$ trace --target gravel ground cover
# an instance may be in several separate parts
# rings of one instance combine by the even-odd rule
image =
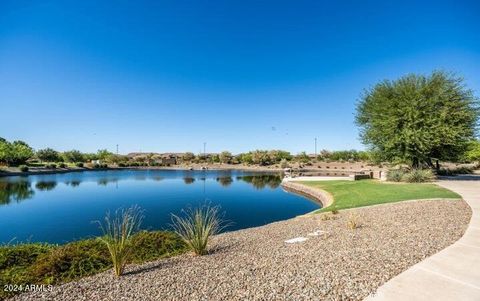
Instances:
[[[54,287],[51,292],[25,293],[12,298],[16,300],[223,300],[360,300],[372,293],[384,282],[416,263],[453,243],[463,235],[471,215],[471,210],[464,201],[436,200],[396,203],[341,211],[337,214],[328,213],[308,215],[259,227],[222,234],[214,238],[215,251],[206,256],[196,257],[190,254],[140,265],[129,266],[127,275],[117,279],[109,271],[77,281]],[[361,216],[361,226],[353,231],[345,226],[352,210]],[[287,244],[283,241],[300,236],[308,237],[307,242]],[[328,232],[315,237],[307,234],[319,230]]]

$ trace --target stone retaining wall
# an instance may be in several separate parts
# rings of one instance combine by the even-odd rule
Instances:
[[[317,188],[313,188],[302,184],[291,181],[283,181],[281,185],[285,190],[305,196],[321,203],[323,208],[330,206],[333,202],[333,198],[331,194],[323,190]]]

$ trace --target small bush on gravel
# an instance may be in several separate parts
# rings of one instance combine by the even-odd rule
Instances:
[[[427,169],[413,169],[404,175],[402,178],[403,181],[411,183],[419,183],[428,182],[434,179],[434,175],[431,170]]]
[[[89,239],[71,243],[52,249],[52,251],[40,256],[34,264],[29,269],[32,276],[36,279],[44,279],[45,282],[51,284],[69,281],[86,276],[92,275],[104,270],[108,269],[111,265],[109,257],[108,250],[103,243],[95,239]]]
[[[334,216],[330,213],[326,212],[328,213],[322,213],[320,216],[320,220],[324,221],[334,219]]]
[[[27,172],[29,171],[29,167],[25,165],[20,165],[19,168],[20,171],[23,172]]]
[[[82,162],[78,162],[74,165],[76,165],[76,167],[84,167],[84,164]]]
[[[357,212],[351,211],[348,217],[347,223],[347,227],[352,230],[356,229],[360,226],[360,222],[361,217],[360,216]]]
[[[104,235],[104,236],[99,239],[106,245],[111,256],[111,260],[114,268],[114,272],[117,277],[122,275],[125,267],[130,258],[132,251],[132,237],[139,228],[143,218],[143,213],[138,206],[134,206],[127,209],[117,210],[114,216],[111,216],[108,212],[104,220],[104,224],[99,222],[100,227]]]
[[[206,255],[208,252],[208,243],[211,236],[217,234],[226,226],[223,221],[219,213],[219,207],[217,206],[212,207],[205,205],[198,208],[183,210],[184,216],[182,217],[172,214],[173,227],[175,231],[194,252],[197,255]]]
[[[400,169],[392,169],[387,172],[387,181],[397,182],[401,182],[404,175],[405,175],[405,171],[404,171]]]
[[[15,266],[27,266],[31,264],[36,260],[39,255],[46,253],[53,247],[47,244],[33,243],[27,243],[29,244],[24,244],[4,245],[0,246],[0,271],[10,267]]]
[[[132,236],[132,242],[133,250],[131,258],[131,262],[138,263],[154,260],[179,254],[187,250],[187,246],[179,236],[173,232],[151,231],[142,231]]]
[[[30,265],[34,263],[40,255],[47,253],[51,250],[52,246],[46,244],[32,243],[25,244],[5,245],[0,246],[0,283],[5,284],[15,284],[17,285],[34,283],[34,280],[29,270]],[[3,290],[3,286],[0,290],[0,299],[2,299],[12,296],[17,292]]]

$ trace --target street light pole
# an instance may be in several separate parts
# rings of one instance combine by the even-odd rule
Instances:
[[[317,138],[315,137],[314,141],[315,139],[315,157],[317,154]]]

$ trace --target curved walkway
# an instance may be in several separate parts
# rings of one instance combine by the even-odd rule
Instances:
[[[441,180],[436,184],[459,193],[472,209],[472,217],[468,228],[463,237],[452,245],[419,263],[393,278],[380,287],[373,296],[369,296],[364,300],[387,300],[391,301],[402,300],[412,301],[417,300],[480,300],[480,176],[458,176],[458,177]]]

